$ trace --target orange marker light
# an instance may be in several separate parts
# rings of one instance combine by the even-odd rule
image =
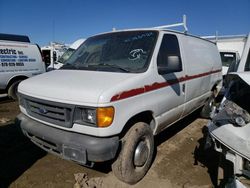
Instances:
[[[97,108],[97,123],[98,127],[107,127],[111,125],[113,121],[114,115],[114,108],[112,107],[99,107],[101,108]]]

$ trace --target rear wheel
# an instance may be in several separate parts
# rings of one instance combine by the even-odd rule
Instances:
[[[217,93],[217,89],[214,89],[212,92],[212,94],[202,108],[200,113],[201,117],[206,118],[210,118],[211,113],[214,109],[214,107],[215,109],[217,104],[216,99],[216,98],[218,91]]]
[[[122,140],[122,147],[119,155],[115,162],[112,165],[112,169],[117,178],[124,182],[131,184],[135,184],[136,183],[143,178],[149,169],[151,165],[153,156],[154,148],[154,138],[151,130],[148,124],[140,122],[133,125],[126,134]]]
[[[23,80],[18,80],[14,82],[13,82],[8,89],[8,96],[13,99],[16,100],[17,100],[17,92],[18,84]]]

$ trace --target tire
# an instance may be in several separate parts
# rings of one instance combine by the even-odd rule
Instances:
[[[8,89],[8,96],[13,99],[16,100],[17,100],[18,96],[17,98],[17,92],[18,84],[22,81],[20,80],[13,82]]]
[[[143,178],[149,169],[151,165],[154,151],[154,138],[151,130],[148,124],[140,122],[133,125],[128,131],[122,140],[122,147],[118,157],[117,157],[116,161],[112,164],[112,168],[113,172],[117,178],[126,183],[130,184],[134,184]]]
[[[212,95],[204,105],[202,108],[200,113],[201,117],[209,119],[207,118],[210,118],[210,113],[212,112],[213,108],[215,105],[215,97]]]

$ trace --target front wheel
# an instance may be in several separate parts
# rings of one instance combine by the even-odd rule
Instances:
[[[151,165],[154,151],[154,138],[151,130],[148,124],[140,122],[133,125],[126,134],[122,140],[122,147],[118,157],[114,163],[112,164],[112,168],[113,172],[116,176],[120,180],[129,184],[134,184],[143,178],[149,169]]]
[[[22,81],[20,80],[16,80],[18,81],[13,82],[8,89],[8,96],[13,99],[16,100],[17,100],[17,92],[18,84]]]

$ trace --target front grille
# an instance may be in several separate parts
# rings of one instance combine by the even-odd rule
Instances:
[[[73,111],[74,107],[73,106],[55,102],[32,98],[28,97],[24,97],[25,108],[26,108],[28,114],[33,117],[38,119],[64,127],[70,128],[72,127]]]

